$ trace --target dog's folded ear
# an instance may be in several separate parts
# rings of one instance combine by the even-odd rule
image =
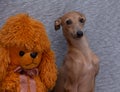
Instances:
[[[61,23],[61,18],[57,18],[59,19],[55,20],[54,26],[56,31],[60,29]]]

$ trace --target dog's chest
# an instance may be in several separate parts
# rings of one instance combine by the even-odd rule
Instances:
[[[65,67],[64,71],[65,69],[68,73],[70,75],[81,76],[82,75],[86,76],[84,75],[90,75],[88,74],[94,75],[95,73],[94,72],[95,68],[94,70],[95,67],[92,62],[86,60],[86,58],[82,55],[76,53],[74,56],[69,55],[65,58],[64,69]]]
[[[83,70],[84,71],[80,72],[84,74],[84,76],[90,76],[88,77],[95,76],[95,68],[93,64],[92,63],[88,63],[84,65]]]
[[[91,58],[86,58],[86,57],[82,55],[78,57],[76,61],[74,58],[76,65],[76,66],[80,71],[81,69],[81,72],[77,71],[80,73],[89,73],[94,71],[95,69],[94,63],[93,63]]]

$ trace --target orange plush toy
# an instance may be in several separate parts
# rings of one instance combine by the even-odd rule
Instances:
[[[46,92],[50,89],[52,89],[55,84],[55,83],[57,76],[57,72],[56,67],[54,54],[50,46],[50,42],[47,35],[43,24],[36,20],[35,20],[32,18],[27,14],[17,14],[17,15],[10,17],[4,25],[0,30],[0,92]]]

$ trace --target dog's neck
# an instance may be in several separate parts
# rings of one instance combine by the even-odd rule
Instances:
[[[68,46],[68,50],[72,49],[76,49],[82,52],[85,57],[89,58],[90,61],[91,55],[92,53],[90,52],[92,52],[90,48],[87,40],[85,35],[79,39],[72,39],[74,38],[70,39],[67,39]],[[91,53],[91,54],[90,55],[90,53]]]

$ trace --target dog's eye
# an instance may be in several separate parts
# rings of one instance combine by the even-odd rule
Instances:
[[[68,25],[72,24],[72,21],[70,19],[66,21],[67,26]]]
[[[84,23],[85,22],[83,18],[79,19],[79,21],[80,23]]]
[[[24,51],[20,51],[19,54],[21,56],[22,56],[26,53]]]

